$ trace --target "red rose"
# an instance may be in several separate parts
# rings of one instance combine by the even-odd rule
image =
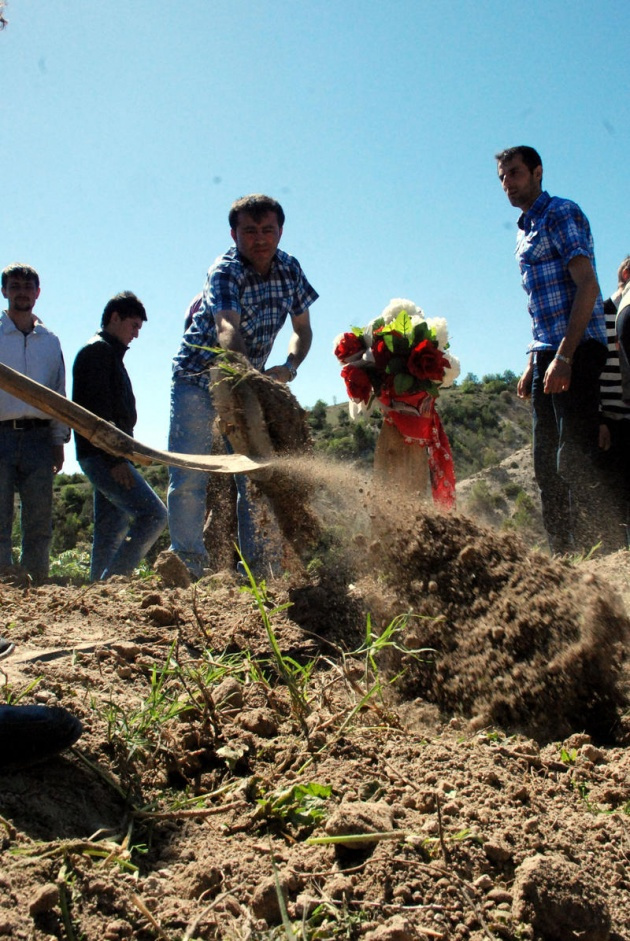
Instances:
[[[345,382],[347,391],[350,398],[368,404],[372,391],[372,386],[369,378],[365,370],[359,367],[348,364],[341,370],[341,375]]]
[[[444,377],[444,372],[448,365],[448,361],[436,345],[431,341],[425,339],[414,347],[409,356],[407,367],[410,374],[420,380],[426,380],[440,383]]]
[[[375,364],[376,368],[383,371],[386,369],[388,363],[392,356],[392,354],[387,347],[385,342],[382,338],[378,338],[373,344],[371,349],[374,356]]]
[[[353,333],[347,332],[343,334],[334,351],[336,357],[343,362],[364,351],[365,345],[362,339]]]

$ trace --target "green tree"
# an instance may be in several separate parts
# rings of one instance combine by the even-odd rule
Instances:
[[[311,428],[315,431],[322,431],[327,424],[327,404],[321,399],[316,401],[309,413],[308,420]]]
[[[338,412],[337,421],[339,426],[343,429],[347,429],[350,424],[350,418],[349,413],[347,408],[343,408]]]

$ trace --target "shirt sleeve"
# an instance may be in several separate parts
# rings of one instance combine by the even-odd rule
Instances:
[[[206,311],[212,315],[225,310],[233,310],[240,315],[242,311],[240,297],[240,284],[235,272],[229,268],[218,268],[209,273],[203,293],[203,301]]]
[[[296,285],[291,312],[291,316],[298,316],[306,312],[319,296],[308,281],[300,265],[297,263],[297,278]]]
[[[65,364],[60,345],[59,346],[58,367],[55,379],[51,386],[54,391],[65,397],[66,395],[66,379]],[[65,424],[53,418],[51,426],[52,436],[52,441],[55,445],[68,443],[70,439],[70,428]]]
[[[568,202],[550,212],[548,218],[548,232],[552,243],[562,259],[565,266],[575,257],[584,256],[590,259],[592,254],[592,243],[588,221],[576,203]]]

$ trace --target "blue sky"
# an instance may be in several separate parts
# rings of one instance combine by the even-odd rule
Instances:
[[[579,202],[591,221],[603,294],[613,291],[617,264],[630,250],[626,197],[630,148],[630,70],[627,52],[627,4],[618,0],[531,0],[526,6],[485,0],[258,0],[98,3],[88,0],[10,0],[6,12],[10,24],[0,35],[0,162],[3,169],[0,220],[0,267],[16,259],[35,265],[43,281],[37,312],[61,339],[69,371],[77,350],[97,328],[105,302],[119,290],[134,290],[146,305],[149,321],[125,358],[138,399],[137,438],[158,448],[166,445],[171,360],[180,343],[184,308],[202,286],[209,263],[230,245],[227,212],[235,197],[264,191],[280,200],[287,216],[281,247],[297,256],[320,297],[312,309],[315,343],[292,388],[303,406],[346,399],[331,340],[346,327],[373,319],[392,297],[409,297],[430,316],[445,316],[463,373],[521,371],[530,330],[513,251],[517,214],[499,188],[493,154],[515,143],[530,143],[542,153],[546,189]],[[288,336],[285,327],[268,365],[284,361]]]

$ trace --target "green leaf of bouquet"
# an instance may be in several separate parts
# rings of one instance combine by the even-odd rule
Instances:
[[[394,352],[399,355],[403,355],[406,359],[410,353],[411,347],[410,336],[401,336],[395,333],[392,338],[394,347]]]
[[[397,395],[405,394],[410,391],[414,383],[414,378],[407,373],[400,373],[394,376],[394,390]]]
[[[419,343],[428,338],[431,338],[431,331],[424,320],[420,323],[415,325],[413,332],[412,345],[415,346]]]
[[[358,337],[362,337],[363,335],[363,329],[359,327],[353,326],[350,329],[353,334]]]
[[[410,340],[414,331],[414,326],[408,313],[403,309],[397,316],[390,326],[395,331],[406,337]]]
[[[398,356],[394,355],[389,361],[385,371],[390,375],[397,375],[400,373],[407,372],[407,356]]]
[[[393,353],[394,351],[394,337],[388,332],[381,332],[381,336],[388,350]]]

